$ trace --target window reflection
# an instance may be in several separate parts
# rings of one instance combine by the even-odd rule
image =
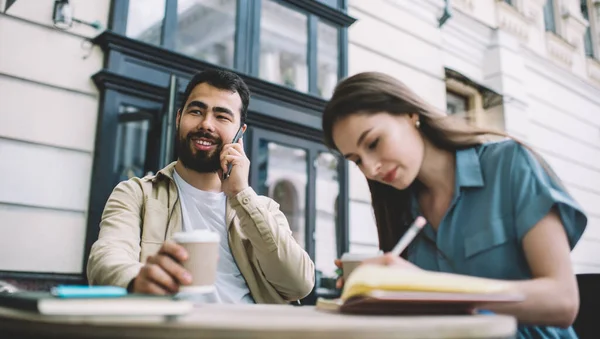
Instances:
[[[260,78],[305,92],[308,90],[307,40],[308,42],[307,25],[307,16],[299,12],[279,4],[271,0],[262,0],[262,9],[260,27],[260,57],[259,74]]]
[[[233,68],[234,56],[236,17],[236,0],[179,0],[177,8],[177,33],[175,45],[176,51],[198,59],[229,68]]]
[[[117,131],[114,169],[119,181],[127,180],[133,177],[143,177],[146,173],[145,172],[148,138],[151,127],[151,123],[152,115],[144,112],[132,106],[121,106]]]
[[[162,32],[163,20],[165,13],[166,0],[129,0],[126,32],[126,36],[137,40],[156,45],[160,45]]]
[[[340,6],[339,1],[337,0],[318,0],[318,1],[323,3],[331,7],[332,7],[336,8]]]
[[[349,223],[350,237],[349,252],[356,253],[374,253],[378,251],[378,244],[379,242],[376,227],[375,219],[371,203],[366,201],[351,199],[348,206],[350,214]]]
[[[448,114],[465,114],[468,110],[468,98],[464,96],[456,94],[452,92],[448,91],[447,94],[447,110]]]
[[[280,205],[280,209],[287,219],[294,237],[299,244],[304,248],[306,247],[305,230],[305,202],[307,182],[307,152],[303,149],[290,147],[266,140],[261,139],[259,143],[259,152],[256,162],[258,160],[259,194],[269,196]]]
[[[590,23],[586,29],[584,37],[584,47],[585,55],[589,57],[594,57],[593,41],[592,36],[592,26]],[[589,22],[590,18],[589,17],[589,11],[588,4],[587,0],[580,0],[580,7],[583,17]]]
[[[335,272],[336,268],[334,261],[337,257],[337,206],[336,202],[339,192],[339,187],[337,167],[338,163],[337,158],[329,153],[323,152],[317,157],[316,166],[316,214],[315,237],[315,261],[316,269],[322,273],[322,277],[336,277]]]
[[[338,79],[339,42],[338,41],[338,29],[328,24],[321,22],[318,23],[317,56],[318,67],[317,76],[317,83],[319,95],[325,98],[330,98],[337,83]]]

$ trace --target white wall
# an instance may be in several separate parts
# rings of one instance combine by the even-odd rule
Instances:
[[[572,75],[535,55],[527,55],[527,80],[530,127],[528,142],[538,149],[564,182],[572,195],[587,213],[589,220],[583,239],[572,253],[577,272],[600,272],[600,190],[600,86],[584,82]]]
[[[409,84],[420,95],[438,107],[445,108],[444,66],[453,69],[479,83],[495,90],[504,96],[503,110],[504,124],[508,132],[525,140],[539,151],[549,162],[587,213],[589,218],[588,228],[581,242],[572,254],[576,272],[600,272],[600,153],[600,85],[580,70],[578,50],[572,50],[573,63],[570,68],[551,59],[546,50],[546,35],[543,31],[543,17],[539,16],[542,4],[538,1],[525,0],[521,2],[523,14],[516,11],[499,10],[495,0],[456,0],[452,18],[439,30],[437,19],[441,14],[443,1],[431,0],[384,0],[368,1],[354,0],[349,2],[349,14],[359,19],[349,30],[349,75],[368,70],[386,72]],[[375,250],[377,241],[368,188],[365,179],[355,166],[351,165],[350,198],[350,229],[351,251]],[[527,15],[535,17],[535,20],[523,20]],[[520,30],[527,38],[517,34]]]
[[[100,33],[91,28],[77,23],[68,31],[61,31],[52,27],[53,0],[19,0],[5,13],[0,15],[0,270],[69,273],[80,273],[82,268],[86,221],[98,107],[98,93],[90,77],[103,67],[103,56],[99,48],[91,46],[85,39]],[[99,20],[106,28],[110,4],[109,0],[90,1],[71,0],[75,18],[90,22]],[[4,0],[0,8],[4,10]]]
[[[400,0],[396,1],[378,0],[366,1],[354,0],[349,2],[348,14],[358,20],[349,28],[349,75],[365,71],[378,71],[387,73],[410,85],[415,92],[438,108],[445,109],[445,77],[441,33],[437,26],[437,13],[440,12],[443,1],[419,1],[417,7],[412,0]],[[350,229],[350,252],[376,252],[378,248],[378,241],[373,212],[370,203],[370,194],[367,182],[357,166],[350,162],[350,185],[349,189],[350,201],[349,211]]]

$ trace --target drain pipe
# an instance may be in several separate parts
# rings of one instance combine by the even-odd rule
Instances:
[[[442,15],[438,20],[439,26],[437,27],[441,28],[446,22],[446,21],[452,17],[451,4],[451,0],[445,0],[445,4],[444,9]]]

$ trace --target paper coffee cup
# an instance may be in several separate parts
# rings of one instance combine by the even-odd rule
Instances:
[[[182,263],[183,267],[192,275],[192,284],[180,287],[180,293],[208,293],[214,291],[218,260],[218,251],[220,239],[219,234],[208,230],[195,230],[190,232],[179,232],[174,234],[173,241],[184,247],[188,254],[188,259]]]
[[[364,260],[372,258],[379,256],[382,252],[381,251],[377,253],[344,253],[341,258],[343,275],[344,282],[348,281],[348,278],[354,269],[356,269]]]

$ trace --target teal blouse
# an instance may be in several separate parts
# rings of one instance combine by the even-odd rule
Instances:
[[[531,279],[532,275],[524,254],[522,240],[530,229],[556,205],[572,250],[580,238],[587,224],[587,218],[581,208],[566,191],[551,178],[538,160],[523,146],[512,140],[489,143],[456,152],[456,176],[454,197],[448,210],[439,225],[437,232],[427,223],[422,232],[409,247],[407,252],[408,260],[420,267],[429,270],[455,273],[494,279],[511,280]],[[518,338],[578,338],[572,328],[565,329],[543,326],[519,326]],[[412,191],[412,213],[414,217],[420,214],[416,195]]]

